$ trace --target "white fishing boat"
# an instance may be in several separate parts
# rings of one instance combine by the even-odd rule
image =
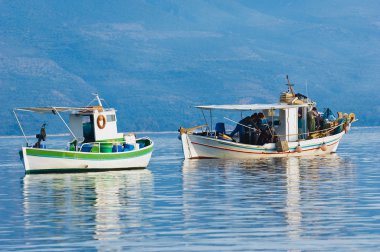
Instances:
[[[301,94],[295,94],[291,84],[288,79],[288,90],[280,95],[280,103],[269,104],[212,105],[196,106],[201,111],[206,122],[202,125],[189,128],[180,127],[179,132],[185,159],[210,158],[235,159],[250,159],[266,157],[279,157],[313,155],[320,155],[336,152],[341,139],[349,130],[352,123],[356,121],[354,114],[345,114],[338,112],[336,118],[329,108],[323,113],[316,112],[316,103]],[[214,129],[212,128],[213,114],[219,111],[230,113],[236,112],[242,116],[245,113],[254,113],[240,121],[223,116],[223,122],[217,122]],[[225,129],[225,121],[231,122],[237,125],[231,136]],[[205,111],[210,115],[210,119],[206,120]],[[232,136],[236,132],[240,133],[238,137]]]
[[[15,116],[26,142],[26,147],[21,147],[20,156],[24,165],[26,173],[71,172],[85,172],[128,169],[139,168],[146,168],[149,163],[153,149],[154,143],[148,137],[136,138],[135,134],[119,133],[117,129],[117,123],[116,110],[113,108],[104,108],[100,99],[97,94],[94,100],[98,102],[98,106],[72,107],[39,107],[17,108],[13,110]],[[65,148],[59,149],[55,149],[47,148],[45,123],[41,128],[40,132],[36,135],[37,141],[35,144],[30,144],[25,134],[22,126],[16,112],[22,111],[41,113],[49,113],[59,117],[67,128],[71,135],[72,139]],[[70,113],[69,118],[69,123],[68,125],[60,114],[64,112]]]

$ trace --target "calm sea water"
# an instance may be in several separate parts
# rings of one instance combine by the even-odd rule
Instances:
[[[262,159],[254,161],[216,160],[197,160],[185,161],[182,157],[180,142],[175,134],[147,134],[155,141],[156,147],[148,170],[78,174],[24,175],[24,170],[18,156],[18,147],[23,144],[23,139],[0,139],[0,250],[7,251],[21,250],[36,251],[177,251],[242,251],[261,250],[308,251],[312,250],[371,251],[380,250],[380,128],[354,128],[342,141],[337,154],[323,157]],[[66,142],[63,137],[48,138],[48,147]]]

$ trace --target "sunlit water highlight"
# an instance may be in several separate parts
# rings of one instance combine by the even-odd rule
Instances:
[[[0,250],[57,251],[123,251],[127,250],[144,251],[221,251],[280,250],[291,251],[314,250],[339,251],[356,250],[378,250],[380,243],[380,157],[378,149],[380,142],[380,128],[354,128],[342,141],[337,154],[312,158],[277,158],[248,161],[230,160],[183,160],[180,143],[175,134],[150,134],[156,145],[151,163],[147,170],[77,174],[24,175],[24,170],[18,156],[18,149],[23,143],[23,139],[0,139]],[[48,147],[65,143],[65,137],[48,138]]]

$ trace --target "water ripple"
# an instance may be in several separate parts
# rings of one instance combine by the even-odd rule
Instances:
[[[180,143],[174,134],[151,135],[155,141],[156,147],[149,169],[133,171],[75,174],[23,175],[23,169],[18,160],[17,148],[22,144],[22,140],[12,139],[12,148],[0,149],[2,156],[0,166],[0,245],[3,250],[48,251],[120,251],[131,250],[142,251],[245,251],[258,250],[262,251],[285,250],[293,251],[310,250],[372,250],[377,250],[380,231],[380,175],[378,171],[380,156],[376,148],[380,143],[380,128],[365,129],[355,128],[343,140],[337,154],[311,158],[277,158],[253,160],[183,160]],[[52,144],[64,143],[64,138],[57,136]],[[9,139],[0,139],[3,143]]]

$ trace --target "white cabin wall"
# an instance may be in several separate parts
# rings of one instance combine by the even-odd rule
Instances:
[[[95,141],[111,139],[120,138],[124,137],[122,133],[118,133],[117,128],[117,120],[115,112],[115,110],[109,110],[111,111],[107,111],[101,112],[95,111],[94,116],[94,121]],[[110,121],[106,120],[106,124],[104,128],[100,129],[97,124],[97,119],[99,115],[103,114],[107,119],[107,115],[115,115],[115,121]]]
[[[280,135],[280,139],[282,140],[286,140],[290,142],[297,141],[298,139],[298,108],[291,108],[287,109],[281,109],[279,113],[280,126],[277,129],[277,135]]]
[[[290,142],[298,141],[298,108],[289,108],[291,109],[287,109],[288,113],[288,128],[287,130],[289,135],[287,140]]]

